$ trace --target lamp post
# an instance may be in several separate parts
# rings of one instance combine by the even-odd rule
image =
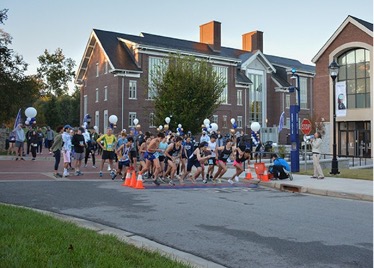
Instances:
[[[333,60],[328,67],[330,75],[333,81],[333,95],[332,93],[333,99],[333,154],[331,170],[330,174],[335,175],[340,173],[338,169],[338,165],[336,147],[336,90],[335,88],[336,78],[338,75],[340,66]]]

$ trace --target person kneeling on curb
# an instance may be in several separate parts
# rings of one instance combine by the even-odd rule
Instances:
[[[269,166],[269,168],[268,172],[272,174],[274,177],[274,179],[279,179],[281,180],[289,178],[289,174],[291,170],[289,164],[284,159],[277,156],[277,154],[273,154],[272,153],[271,158],[273,161],[273,165]]]

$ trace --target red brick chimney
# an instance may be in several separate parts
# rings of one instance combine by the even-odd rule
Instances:
[[[221,49],[221,23],[216,21],[212,21],[207,23],[206,24],[200,25],[200,42],[203,43],[210,45],[214,51],[220,51]]]
[[[259,51],[263,52],[263,32],[259,31],[254,31],[242,35],[242,48],[243,50],[253,52],[251,51],[261,50]]]

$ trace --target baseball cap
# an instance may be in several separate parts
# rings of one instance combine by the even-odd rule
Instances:
[[[69,125],[66,125],[65,124],[64,129],[71,129],[73,128]]]

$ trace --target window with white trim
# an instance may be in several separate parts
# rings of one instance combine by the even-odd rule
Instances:
[[[222,92],[219,100],[220,100],[222,104],[227,104],[228,102],[228,88],[227,84],[228,78],[228,68],[223,66],[221,66],[213,65],[213,71],[216,72],[223,81],[225,85],[225,86]]]
[[[84,95],[83,108],[83,114],[86,115],[87,113],[87,108],[88,100],[87,95]]]
[[[99,102],[99,90],[97,87],[96,90],[95,95],[96,93],[95,98],[95,102]]]
[[[137,118],[137,113],[135,112],[129,112],[128,122],[128,126],[131,127],[135,127],[134,120],[135,119]]]
[[[218,124],[218,115],[213,115],[212,118],[212,123],[214,123]]]
[[[133,80],[130,80],[129,83],[129,99],[137,99],[137,81]]]
[[[284,128],[290,129],[290,117],[285,117],[284,126]]]
[[[107,74],[108,72],[108,62],[109,61],[105,60],[105,69],[104,73]]]
[[[155,128],[155,115],[154,113],[150,113],[149,116],[149,127],[151,128]]]
[[[156,77],[158,80],[160,73],[160,69],[158,68],[161,68],[161,72],[162,74],[164,70],[166,70],[168,64],[168,60],[164,58],[154,57],[149,57],[148,79],[148,85],[149,83],[148,90],[148,99],[154,99],[157,94],[157,89],[153,83],[153,81]]]
[[[285,94],[285,104],[286,108],[290,108],[290,94]]]
[[[243,91],[241,90],[237,90],[237,105],[241,105],[239,106],[243,105],[243,101],[242,96]]]
[[[99,77],[99,63],[96,63],[96,77]]]
[[[95,111],[95,126],[99,127],[97,128],[100,129],[99,113],[99,111]]]
[[[104,88],[104,101],[107,101],[108,99],[108,88],[106,85]]]
[[[108,110],[104,110],[103,115],[103,126],[104,128],[103,133],[106,133],[106,131],[108,127],[109,119],[108,114]]]
[[[227,115],[223,115],[223,123],[222,127],[225,128],[227,128]]]
[[[299,87],[300,93],[300,108],[305,109],[309,108],[308,107],[307,98],[307,83],[308,79],[304,77],[300,77],[300,83]]]
[[[237,127],[237,128],[242,129],[243,127],[242,116],[237,116],[237,121],[236,119]]]

